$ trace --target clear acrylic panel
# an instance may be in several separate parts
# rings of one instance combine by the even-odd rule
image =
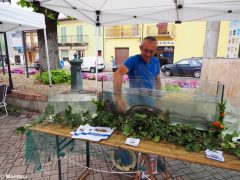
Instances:
[[[97,96],[95,90],[85,90],[77,92],[73,91],[71,91],[71,86],[70,84],[68,88],[64,87],[63,88],[54,86],[50,88],[49,87],[48,104],[53,106],[55,114],[56,114],[67,109],[68,109],[69,105],[72,109],[72,112],[77,113],[83,112],[88,110],[92,112],[94,112],[96,109],[95,105],[92,102],[92,100],[97,100]]]
[[[229,133],[236,131],[240,132],[240,92],[240,83],[235,81],[231,81],[233,82],[229,82],[228,86],[226,88],[225,99],[227,103],[226,104],[225,116],[224,121],[225,126],[227,129],[226,131]]]
[[[134,107],[138,105],[142,106],[144,110],[144,106],[151,106],[157,108],[159,113],[164,117],[168,117],[168,120],[173,124],[189,124],[194,127],[198,129],[207,129],[210,122],[215,121],[217,116],[218,108],[218,104],[221,100],[223,91],[223,85],[217,82],[200,82],[200,85],[193,88],[187,85],[183,87],[178,84],[180,83],[162,83],[162,87],[161,90],[144,88],[133,88],[129,80],[125,77],[123,77],[122,82],[122,90],[121,95],[126,104],[126,112],[130,111]],[[116,100],[114,93],[113,83],[108,81],[102,81],[102,95],[104,100],[108,100],[108,102],[112,102],[112,106],[110,109],[118,108]],[[139,84],[144,83],[139,79],[134,79],[131,83]]]

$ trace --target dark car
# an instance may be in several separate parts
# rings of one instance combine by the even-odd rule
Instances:
[[[40,68],[40,64],[38,60],[37,59],[34,63],[34,68],[37,70],[41,69]]]
[[[184,59],[177,62],[173,64],[162,65],[161,70],[163,72],[165,76],[177,75],[184,76],[193,76],[197,78],[199,78],[201,74],[202,60],[202,58],[187,58],[189,59]]]

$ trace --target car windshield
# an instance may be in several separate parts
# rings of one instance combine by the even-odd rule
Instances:
[[[188,60],[186,59],[184,60],[182,60],[176,63],[177,64],[189,64]]]

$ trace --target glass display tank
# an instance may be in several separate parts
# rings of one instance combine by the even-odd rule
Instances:
[[[217,117],[218,111],[218,105],[223,99],[224,89],[224,85],[218,82],[203,81],[199,82],[199,86],[194,88],[190,88],[191,85],[183,87],[178,83],[167,83],[163,84],[161,90],[153,90],[142,88],[135,88],[129,87],[129,80],[123,80],[122,89],[121,94],[123,98],[127,105],[127,112],[133,108],[137,106],[148,107],[152,107],[157,108],[160,116],[168,120],[172,124],[188,124],[192,126],[197,129],[206,130],[211,122],[215,121]],[[117,108],[114,96],[112,83],[108,81],[103,81],[102,89],[103,88],[102,94],[103,100],[107,100],[109,102],[113,102],[115,108],[116,106]],[[142,83],[141,80],[136,80],[136,84]]]
[[[96,100],[97,100],[97,96],[95,92],[96,91],[85,90],[79,91],[81,92],[72,91],[69,85],[69,88],[67,89],[60,89],[55,87],[51,87],[49,92],[48,99],[48,105],[49,105],[53,106],[54,110],[55,115],[56,114],[60,112],[65,111],[70,106],[72,110],[73,113],[77,113],[84,112],[88,110],[91,112],[95,112],[96,111],[96,107],[94,103],[91,101]]]

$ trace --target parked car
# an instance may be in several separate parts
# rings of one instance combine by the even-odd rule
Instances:
[[[163,72],[165,76],[177,75],[184,76],[193,76],[197,78],[199,78],[201,74],[202,60],[202,58],[187,58],[189,59],[184,59],[177,62],[173,64],[171,64],[163,65],[161,68],[161,72]]]
[[[81,67],[82,71],[88,71],[92,73],[95,73],[96,71],[96,57],[94,56],[90,56],[92,57],[85,57],[81,58],[83,61]],[[99,57],[98,58],[98,71],[100,72],[104,70],[105,68],[105,66],[103,58]],[[64,61],[64,65],[63,67],[64,69],[68,69],[70,70],[71,65],[70,65],[69,61]]]
[[[82,58],[83,62],[81,66],[83,72],[84,71],[90,71],[91,73],[95,73],[96,71],[96,57],[94,56],[90,57],[84,57]],[[104,70],[105,68],[105,66],[103,58],[99,57],[98,58],[98,71],[100,72]]]
[[[173,59],[171,58],[165,57],[160,57],[159,59],[161,68],[163,65],[169,64],[173,64]]]
[[[37,59],[34,63],[34,68],[37,70],[41,69],[40,68],[40,64],[38,60]]]

